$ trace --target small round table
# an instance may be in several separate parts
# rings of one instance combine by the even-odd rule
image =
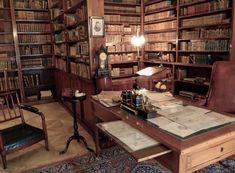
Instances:
[[[84,94],[78,97],[72,96],[62,96],[62,99],[71,103],[72,104],[73,118],[74,126],[73,124],[74,129],[74,133],[73,134],[67,141],[67,142],[66,146],[64,150],[59,153],[62,154],[63,154],[67,152],[69,145],[72,140],[77,140],[77,142],[78,142],[82,141],[87,149],[88,150],[92,152],[94,152],[93,149],[89,148],[87,145],[87,143],[84,137],[80,135],[78,131],[77,116],[76,106],[78,102],[80,102],[80,106],[81,110],[80,115],[81,113],[81,117],[84,117],[84,111],[83,102],[86,98],[86,94],[84,92]]]

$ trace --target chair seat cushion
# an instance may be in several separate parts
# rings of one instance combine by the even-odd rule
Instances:
[[[19,124],[0,131],[1,135],[2,134],[4,146],[5,150],[7,151],[22,147],[33,143],[42,139],[44,139],[44,134],[43,130],[29,125],[27,124]]]

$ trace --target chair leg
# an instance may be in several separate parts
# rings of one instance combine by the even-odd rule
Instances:
[[[1,152],[1,156],[3,165],[3,169],[6,169],[7,165],[6,159],[6,155]]]
[[[49,147],[48,138],[46,136],[45,141],[45,147],[47,151],[49,151]]]

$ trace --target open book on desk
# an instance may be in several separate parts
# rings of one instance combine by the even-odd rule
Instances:
[[[106,107],[111,107],[119,105],[121,100],[121,91],[102,91],[97,95],[93,95],[92,98],[98,101]]]

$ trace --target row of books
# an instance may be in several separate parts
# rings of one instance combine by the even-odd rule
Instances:
[[[111,69],[111,76],[114,77],[118,77],[127,75],[131,75],[138,71],[138,66],[132,66],[134,67],[119,68],[116,67]]]
[[[30,55],[43,54],[47,54],[47,55],[51,54],[52,48],[51,50],[51,45],[29,45],[25,46],[21,46],[19,47],[20,51],[20,54],[23,55]]]
[[[87,7],[84,5],[80,7],[76,10],[77,21],[79,22],[87,20]]]
[[[175,29],[177,24],[176,20],[174,20],[172,21],[159,23],[151,24],[146,24],[144,25],[144,29],[146,32],[150,31],[154,31],[166,29]]]
[[[23,35],[18,35],[19,44],[20,43],[50,43],[51,41],[51,36],[50,34],[36,35],[25,35],[21,34]]]
[[[217,28],[213,29],[205,28],[199,28],[201,29],[193,30],[184,30],[181,32],[182,38],[183,39],[198,39],[215,38],[221,38],[230,37],[231,35],[231,28]]]
[[[29,75],[23,75],[23,82],[25,87],[30,87],[39,86],[40,84],[40,75],[38,74],[31,74]]]
[[[65,27],[64,23],[53,23],[53,25],[54,31],[63,30]]]
[[[54,8],[50,10],[51,18],[53,19],[61,15],[62,14],[62,10],[58,8]]]
[[[8,70],[15,69],[16,69],[17,65],[16,67],[16,61],[14,60],[10,60],[12,59],[6,58],[8,57],[0,54],[1,56],[5,56],[4,57],[0,57],[0,70],[6,70],[10,69]]]
[[[145,37],[148,42],[155,41],[172,41],[176,40],[176,34],[177,36],[176,32],[165,32],[161,33],[149,34],[145,35]]]
[[[136,57],[135,59],[135,54],[133,53],[124,53],[122,54],[110,54],[108,57],[108,63],[110,64],[117,63],[121,63],[126,62],[135,61]]]
[[[90,79],[90,66],[88,65],[86,65],[82,63],[77,63],[71,62],[70,65],[71,69],[71,73],[74,74],[75,74],[81,77],[88,79]]]
[[[106,38],[106,45],[112,45],[119,44],[125,42],[126,42],[130,43],[132,36],[133,35],[106,35],[105,40]]]
[[[81,42],[79,43],[78,43],[72,46],[69,46],[69,56],[73,56],[84,55],[88,55],[89,53],[89,51],[88,42]]]
[[[7,20],[11,20],[11,17],[10,10],[0,10],[0,17],[1,21]]]
[[[5,35],[1,34],[0,35],[0,44],[10,43],[14,43],[13,35],[11,34],[3,34]]]
[[[19,0],[15,0],[14,2],[15,8],[24,8],[39,9],[46,9],[48,8],[48,4],[47,0],[23,0],[25,1]]]
[[[66,61],[62,59],[57,58],[55,59],[56,63],[56,68],[60,69],[61,70],[66,72],[66,68],[67,70],[66,66],[67,67],[66,65]]]
[[[78,18],[73,14],[66,14],[64,17],[64,21],[67,27],[68,26],[74,25],[78,22],[76,18]]]
[[[12,27],[11,22],[1,22],[0,20],[0,32],[12,32]]]
[[[166,11],[152,14],[148,15],[145,16],[144,19],[146,22],[155,20],[164,19],[172,17],[175,17],[176,16],[176,12],[173,10],[168,10],[170,11]]]
[[[104,15],[104,17],[105,21],[110,22],[108,21],[113,22],[140,22],[140,17],[136,16],[138,17],[132,16],[128,16],[114,15]]]
[[[6,80],[4,77],[0,77],[0,91],[13,90],[18,89],[19,87],[19,81],[18,76],[8,76]]]
[[[17,20],[49,20],[50,17],[48,12],[44,12],[32,11],[15,11],[15,15]]]
[[[181,8],[180,9],[180,14],[181,16],[188,15],[198,14],[206,12],[208,12],[217,10],[221,10],[229,8],[229,0],[221,0],[219,1],[212,1],[194,5]]]
[[[26,59],[21,59],[21,64],[22,68],[27,68],[42,67],[51,67],[52,65],[52,61],[51,57],[40,57],[42,58],[37,57],[37,58],[34,57],[30,58],[30,57]]]
[[[63,42],[64,42],[66,41],[66,37],[65,32],[60,32],[62,33],[55,33],[54,35],[54,39],[56,43]]]
[[[41,24],[33,23],[26,23],[28,24],[22,23],[17,23],[17,31],[20,32],[50,32],[51,30],[50,24],[46,24],[40,23]]]
[[[229,46],[230,44],[229,40],[209,40],[205,41],[201,40],[193,40],[186,42],[187,41],[180,42],[180,49],[183,50],[200,51],[204,51],[208,50],[215,51],[228,51]]]
[[[191,55],[181,56],[179,57],[180,61],[180,62],[190,64],[212,64],[213,62],[213,57],[209,54],[189,54]]]
[[[127,26],[123,25],[112,25],[106,24],[105,27],[105,32],[110,32],[111,35],[113,31],[114,32],[122,32],[123,34],[128,33],[136,33],[138,27],[139,29],[140,25],[131,25]]]
[[[183,19],[181,22],[181,26],[184,27],[191,27],[196,26],[207,25],[220,24],[225,22],[229,22],[228,21],[226,18],[226,14],[222,13],[221,13],[219,14],[218,14],[207,16],[193,18],[187,19]]]
[[[104,11],[107,12],[116,12],[131,13],[140,13],[140,6],[129,7],[127,6],[117,6],[109,5],[105,5],[104,7]]]
[[[150,5],[146,5],[145,8],[145,12],[147,12],[160,9],[170,7],[173,5],[173,1],[171,0],[166,0],[164,1],[157,2],[155,3]],[[147,0],[147,2],[151,1],[152,0]]]
[[[66,3],[66,5],[67,9],[68,9],[83,1],[85,0],[67,0]]]
[[[148,51],[159,51],[157,50],[161,51],[164,51],[175,50],[175,44],[171,43],[146,43],[145,46],[145,50]]]
[[[79,26],[75,29],[69,30],[68,33],[68,41],[72,41],[83,40],[88,38],[88,28],[86,26],[82,25]]]
[[[136,51],[136,47],[135,47],[130,44],[116,44],[118,45],[108,46],[107,45],[107,49],[109,53],[121,52]]]
[[[54,53],[55,55],[66,56],[67,54],[67,49],[65,44],[57,44],[59,45],[54,45]]]
[[[213,7],[216,8],[220,6],[223,6],[225,3],[226,5],[230,3],[230,0],[211,0],[210,4],[211,2],[211,6],[215,6]],[[194,2],[197,2],[199,0],[180,0],[179,3],[182,4]]]
[[[0,47],[0,57],[11,57],[15,56],[15,50],[14,45],[4,45],[6,46],[2,45]]]
[[[174,62],[175,60],[175,55],[171,53],[166,53],[158,52],[156,53],[146,53],[144,58],[146,59],[144,60],[154,60],[159,61],[170,62]]]

